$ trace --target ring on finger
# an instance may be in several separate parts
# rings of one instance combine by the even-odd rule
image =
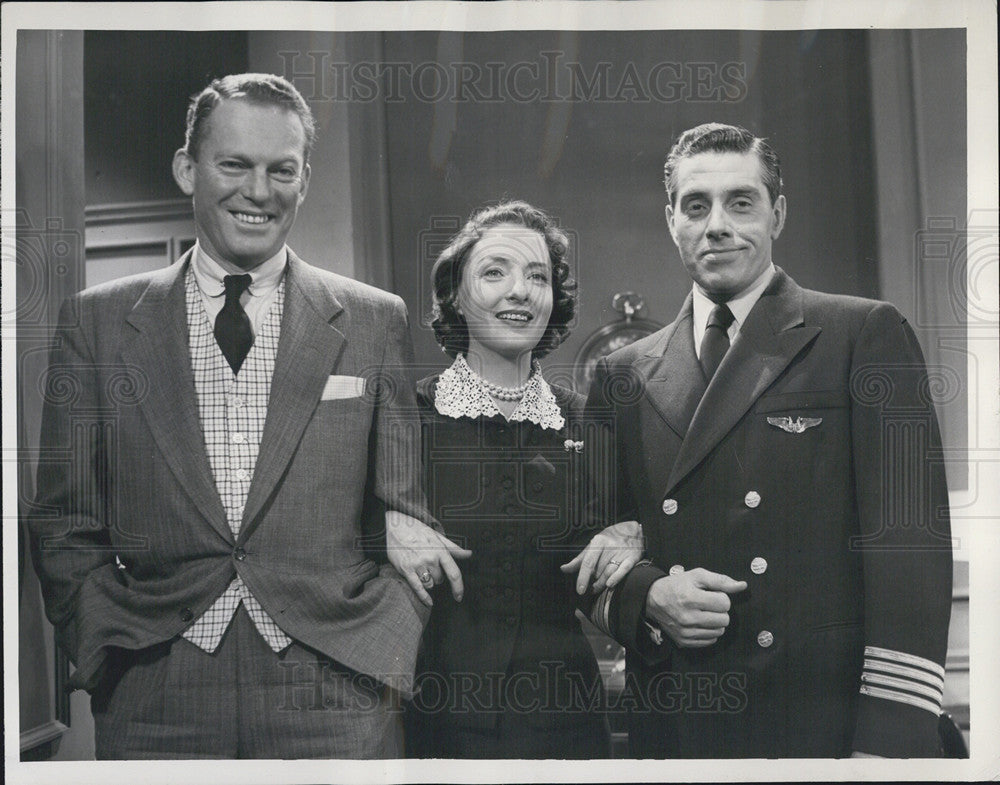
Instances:
[[[429,571],[425,570],[417,576],[422,584],[429,585],[433,585],[434,581]]]
[[[619,561],[611,559],[608,563],[608,565],[620,566],[621,563]]]

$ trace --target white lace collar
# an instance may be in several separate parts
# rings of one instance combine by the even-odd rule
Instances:
[[[454,418],[468,417],[472,418],[491,417],[502,414],[485,388],[482,378],[469,367],[463,355],[459,354],[451,366],[440,375],[435,394],[435,408],[440,414]],[[523,397],[508,421],[530,421],[543,428],[562,429],[565,423],[564,419],[550,387],[538,371],[531,375]]]

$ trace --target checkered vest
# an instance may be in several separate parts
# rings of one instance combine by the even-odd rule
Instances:
[[[185,281],[190,354],[203,436],[216,487],[221,498],[234,539],[238,534],[264,428],[283,312],[284,280],[279,284],[274,301],[263,321],[239,373],[234,375],[216,341],[193,270],[190,266]],[[238,575],[212,606],[183,633],[183,637],[210,653],[216,649],[238,606],[242,602],[258,630],[274,651],[282,651],[292,640],[271,620]]]

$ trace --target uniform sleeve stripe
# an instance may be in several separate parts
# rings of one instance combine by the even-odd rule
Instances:
[[[928,711],[936,716],[940,714],[940,705],[915,695],[884,689],[871,685],[863,684],[860,689],[861,694],[895,701],[911,705]]]
[[[901,679],[881,674],[873,673],[867,671],[862,674],[862,683],[877,684],[883,687],[909,693],[922,695],[929,699],[937,702],[939,709],[942,698],[942,692],[935,688],[906,679]]]
[[[943,692],[944,682],[942,678],[924,671],[883,661],[866,658],[864,662],[864,672],[882,673],[912,680],[934,688],[939,692]]]
[[[590,618],[593,624],[602,632],[607,635],[611,636],[609,611],[614,589],[605,589],[598,598],[592,609]]]
[[[944,678],[944,668],[936,662],[905,652],[872,646],[865,646],[865,657],[874,657],[899,664],[922,669],[936,675],[942,679]]]

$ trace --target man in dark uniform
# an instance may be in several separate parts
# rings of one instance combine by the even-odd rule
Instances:
[[[608,420],[619,470],[612,514],[641,521],[649,557],[597,600],[591,618],[627,647],[631,753],[637,757],[756,757],[935,756],[951,598],[951,548],[947,492],[938,450],[939,435],[921,350],[907,321],[888,303],[804,290],[771,261],[772,242],[781,234],[786,212],[777,156],[766,143],[742,128],[712,123],[682,133],[666,160],[667,222],[694,287],[674,323],[599,362],[588,404],[590,414]]]

